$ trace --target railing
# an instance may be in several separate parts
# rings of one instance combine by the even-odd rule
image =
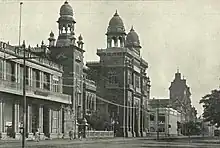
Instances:
[[[39,98],[48,99],[48,100],[62,102],[70,104],[71,102],[70,96],[65,94],[54,92],[51,91],[38,88],[29,86],[26,86],[26,90],[27,96],[35,97]],[[18,83],[5,80],[0,79],[0,91],[7,92],[7,93],[11,93],[19,95],[23,95],[23,85],[22,83]]]
[[[23,57],[23,52],[22,50],[18,50],[15,46],[10,45],[0,41],[0,51],[1,49],[4,53],[4,51],[10,54],[14,54],[16,56]],[[29,59],[28,60],[35,62],[40,63],[53,68],[56,69],[61,70],[62,72],[63,68],[62,65],[60,65],[48,60],[45,58],[43,58],[39,56],[39,58]],[[30,57],[36,57],[36,55],[31,52],[29,52],[28,48],[27,50],[27,55]],[[42,47],[38,47],[35,49],[40,50],[38,49]],[[31,48],[32,50],[34,49],[32,48]],[[46,46],[45,48],[47,48]],[[44,50],[43,48],[42,50]]]
[[[114,132],[112,131],[86,131],[86,137],[97,137],[98,138],[103,137],[101,138],[106,137],[114,137]]]

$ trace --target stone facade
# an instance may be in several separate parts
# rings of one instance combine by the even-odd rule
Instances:
[[[96,54],[100,57],[100,61],[96,62],[88,62],[86,64],[89,68],[89,77],[95,81],[97,85],[97,98],[101,98],[108,101],[112,102],[111,104],[104,101],[98,100],[98,109],[104,111],[108,112],[113,120],[119,122],[120,128],[117,134],[119,136],[134,136],[143,136],[144,126],[146,121],[144,116],[147,116],[146,111],[148,103],[147,102],[149,98],[150,83],[149,78],[146,74],[146,71],[148,67],[148,63],[143,59],[141,58],[140,53],[141,48],[139,38],[133,27],[127,35],[125,31],[123,22],[117,12],[116,12],[110,21],[109,24],[106,35],[107,35],[107,49],[98,49]]]
[[[27,137],[32,138],[35,131],[39,129],[42,138],[62,137],[64,130],[64,126],[65,122],[63,118],[64,109],[71,104],[70,96],[63,94],[62,84],[63,72],[63,67],[60,65],[48,60],[46,50],[48,50],[46,46],[42,43],[41,47],[36,47],[32,48],[30,47],[26,48],[23,45],[23,49],[13,46],[9,45],[8,43],[0,42],[0,85],[1,89],[0,96],[0,133],[2,134],[2,138],[10,138],[8,137],[19,139],[21,138],[20,129],[23,124],[23,66],[24,68],[23,61],[21,58],[23,55],[23,50],[25,49],[27,54],[26,69],[25,78],[26,76],[26,99],[27,97],[26,119]]]

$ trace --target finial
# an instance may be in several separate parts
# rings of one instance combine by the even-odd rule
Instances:
[[[39,47],[38,43],[36,46],[37,47]]]
[[[133,24],[130,31],[134,31],[134,29]]]
[[[44,41],[42,40],[41,44],[44,45]]]
[[[23,44],[22,45],[24,49],[25,47],[25,40],[23,40]]]
[[[54,37],[54,34],[52,30],[51,29],[50,37]]]
[[[83,39],[81,33],[80,36],[78,38],[79,41],[82,41]]]
[[[118,13],[117,8],[115,13],[114,16],[119,16]]]
[[[67,0],[63,3],[65,4],[68,4],[68,1]]]
[[[177,67],[177,73],[179,73],[179,67]]]

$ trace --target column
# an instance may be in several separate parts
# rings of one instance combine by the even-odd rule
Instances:
[[[50,89],[48,90],[52,91],[52,85],[53,87],[52,83],[53,85],[52,76],[50,73],[49,77],[50,81],[49,79],[49,85]]]
[[[29,86],[32,86],[32,68],[29,67],[29,72],[28,70],[29,76],[28,77],[29,81],[28,82]]]
[[[0,100],[0,133],[4,132],[3,131],[3,103],[1,98]]]
[[[6,79],[6,62],[7,61],[3,60],[3,77],[5,81]]]
[[[40,79],[40,88],[43,89],[43,72],[41,71],[39,71]]]
[[[15,66],[14,65],[15,69],[15,74],[14,72],[15,78],[15,82],[18,82],[18,77],[19,79],[18,74],[17,65],[19,64],[15,63],[14,62]]]
[[[58,132],[59,133],[61,134],[62,132],[62,106],[59,111],[58,122],[59,120],[59,126],[58,129],[59,127]]]
[[[28,133],[32,133],[32,107],[29,103],[28,105],[27,114],[27,131]]]
[[[39,105],[39,118],[38,116],[39,120],[39,126],[38,129],[39,127],[39,132],[42,133],[43,133],[43,105]]]
[[[48,126],[49,129],[49,133],[52,133],[52,111],[49,107],[49,128]]]
[[[20,119],[19,112],[19,108],[20,106],[18,101],[15,101],[15,103],[13,105],[14,110],[13,108],[13,115],[14,113],[13,118],[14,116],[13,121],[13,127],[15,134],[15,139],[20,139],[20,135],[21,136],[19,132],[20,132],[19,126],[20,128],[20,124],[19,117]]]

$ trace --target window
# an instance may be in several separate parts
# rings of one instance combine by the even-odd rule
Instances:
[[[36,69],[33,69],[32,77],[32,81],[33,87],[38,88],[40,88],[40,71]]]
[[[50,75],[47,73],[43,73],[43,77],[44,75],[43,80],[43,89],[50,90]]]
[[[128,71],[128,84],[132,84],[132,72],[130,71]]]
[[[80,75],[80,68],[78,63],[74,66],[76,66],[76,74],[79,75]]]
[[[154,115],[150,115],[150,121],[154,121],[155,119]]]
[[[108,83],[111,84],[116,84],[117,82],[117,77],[115,72],[110,71],[108,74]]]
[[[15,81],[15,63],[14,62],[6,61],[6,80],[11,81]]]
[[[135,76],[135,86],[136,88],[140,88],[140,77],[136,75]]]

